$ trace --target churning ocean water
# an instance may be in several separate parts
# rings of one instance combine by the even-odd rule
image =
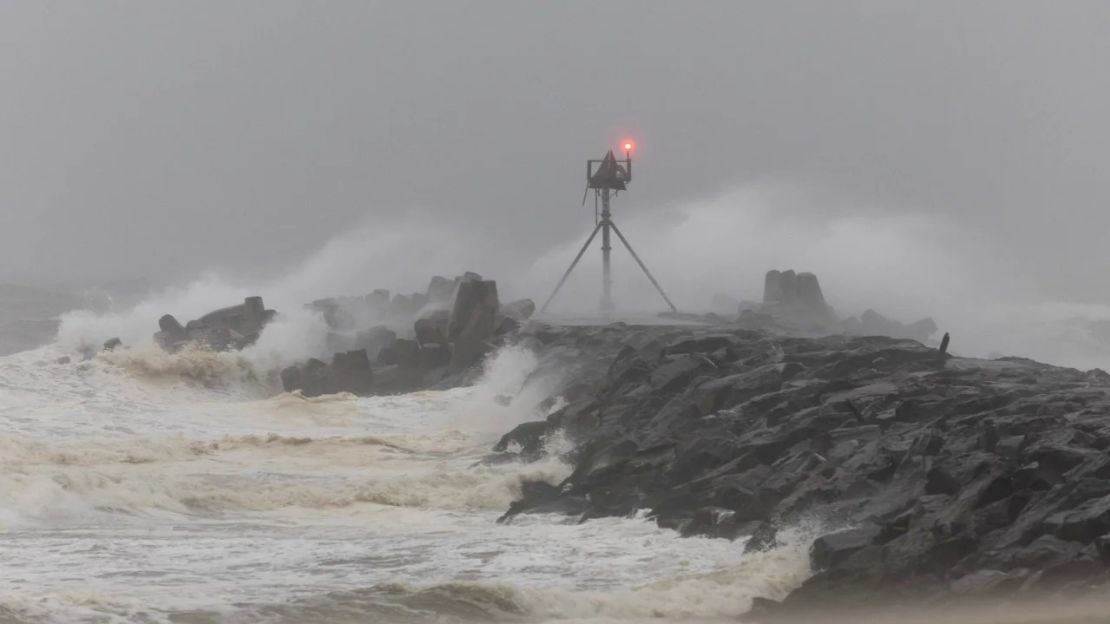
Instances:
[[[809,573],[804,539],[773,552],[744,556],[741,542],[681,537],[642,518],[610,518],[580,523],[562,516],[525,516],[503,525],[496,522],[528,478],[559,482],[571,471],[554,447],[550,458],[536,463],[481,464],[497,437],[519,422],[536,418],[544,381],[527,381],[537,364],[534,354],[514,347],[498,352],[475,387],[370,398],[339,395],[311,399],[275,392],[271,381],[241,354],[200,352],[169,354],[144,346],[66,362],[60,345],[0,357],[0,622],[345,622],[734,621],[756,595],[781,596]]]

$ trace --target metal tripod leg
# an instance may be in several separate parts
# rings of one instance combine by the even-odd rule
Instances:
[[[652,275],[646,266],[633,249],[614,222],[610,221],[610,226],[627,249],[656,289],[670,307],[673,312],[677,312],[676,306],[672,303],[659,284]]]
[[[548,306],[555,297],[590,245],[603,225],[599,222],[582,247],[573,261],[560,280],[552,293],[540,309],[541,313],[545,312]]]

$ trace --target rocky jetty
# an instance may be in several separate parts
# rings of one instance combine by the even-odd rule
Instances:
[[[167,314],[159,319],[159,330],[154,336],[155,341],[166,350],[175,351],[187,345],[197,346],[214,350],[242,349],[252,344],[257,340],[263,329],[273,318],[276,312],[265,308],[262,297],[252,296],[245,299],[243,304],[216,310],[183,325],[171,314]]]
[[[542,420],[522,424],[503,436],[489,461],[531,461],[544,457],[553,438],[570,440],[573,472],[562,484],[529,482],[501,520],[525,513],[569,513],[583,520],[647,512],[658,524],[684,534],[743,541],[748,550],[773,549],[783,528],[806,527],[813,531],[811,578],[782,601],[757,601],[763,618],[882,597],[899,602],[1089,588],[1110,582],[1110,375],[1100,370],[1083,372],[1016,358],[981,360],[952,356],[947,333],[939,350],[905,337],[931,337],[938,329],[928,318],[907,326],[870,311],[854,319],[838,319],[813,274],[773,270],[766,277],[762,304],[740,304],[740,315],[684,315],[705,325],[557,327],[530,320],[536,306],[528,299],[501,304],[496,283],[471,272],[452,279],[433,277],[424,293],[395,295],[379,290],[364,296],[326,299],[310,303],[330,327],[331,359],[311,359],[281,371],[283,388],[310,396],[329,393],[386,394],[468,383],[486,355],[505,343],[535,350],[541,361],[536,375],[557,375],[562,382],[544,406],[561,406]],[[169,350],[193,343],[213,348],[240,348],[254,341],[275,313],[255,297],[183,325],[168,314],[159,321],[158,341]],[[732,305],[722,295],[717,307]]]
[[[332,353],[329,359],[312,358],[280,370],[280,380],[285,391],[299,391],[308,396],[345,392],[361,395],[388,394],[463,384],[473,377],[484,357],[521,328],[536,310],[533,301],[526,299],[500,304],[496,282],[469,271],[452,279],[432,277],[425,292],[406,295],[379,289],[362,296],[332,297],[311,302],[305,307],[319,314],[328,329],[325,353]],[[183,325],[169,313],[160,318],[155,341],[167,351],[176,351],[187,346],[213,350],[241,349],[254,343],[277,312],[265,309],[262,297],[249,297],[240,305],[219,309]],[[105,351],[122,347],[117,338],[104,343]]]
[[[553,512],[573,514],[585,519],[646,511],[661,525],[687,534],[746,540],[749,550],[774,547],[778,530],[793,526],[818,527],[811,554],[814,576],[780,603],[760,602],[766,615],[884,596],[904,601],[1087,587],[1107,581],[1110,561],[1110,375],[1098,370],[1083,372],[1015,358],[979,360],[954,357],[913,341],[882,337],[799,338],[732,328],[627,327],[553,328],[532,324],[521,330],[522,339],[545,353],[558,352],[592,362],[568,371],[566,405],[543,420],[522,425],[505,435],[495,451],[525,460],[540,457],[550,436],[565,436],[575,443],[572,475],[561,484],[529,483],[503,519],[522,513]]]

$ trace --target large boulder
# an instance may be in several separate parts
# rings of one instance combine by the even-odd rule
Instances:
[[[879,528],[873,525],[846,530],[822,536],[815,540],[811,548],[811,565],[816,570],[824,570],[845,560],[854,553],[870,545],[879,536]]]
[[[262,330],[275,316],[275,310],[266,310],[261,296],[246,297],[243,304],[215,310],[182,326],[171,314],[164,315],[159,321],[160,331],[155,334],[155,341],[165,349],[174,350],[190,343],[206,348],[217,350],[242,349],[254,343],[258,338]]]
[[[370,361],[366,349],[361,349],[342,353],[336,353],[328,370],[326,378],[326,388],[329,393],[346,392],[362,395],[369,394],[372,387],[372,374]]]
[[[273,310],[266,310],[262,298],[257,296],[246,297],[243,304],[213,311],[190,323],[208,328],[226,328],[242,336],[257,336],[265,324],[271,320],[275,313]]]
[[[777,270],[771,270],[766,273],[763,294],[763,303],[779,303],[783,302],[784,298],[781,281],[782,281],[782,273]]]
[[[797,299],[797,278],[796,273],[792,270],[787,270],[780,273],[779,280],[779,287],[780,299],[775,302],[767,302],[770,303],[778,303],[786,305],[793,305]]]
[[[313,358],[298,366],[289,366],[281,371],[281,379],[283,388],[286,392],[301,391],[304,396],[313,397],[327,393],[326,382],[328,365],[323,361]]]
[[[444,345],[448,344],[448,327],[450,320],[450,310],[444,309],[424,310],[414,323],[414,331],[417,342],[421,345],[435,344]]]
[[[163,349],[170,351],[176,350],[184,343],[188,341],[188,335],[184,326],[172,315],[166,314],[161,317],[158,322],[160,330],[154,336],[155,342],[160,345]]]
[[[817,278],[813,273],[804,272],[798,274],[796,279],[797,303],[801,308],[824,312],[827,306]]]
[[[782,271],[772,270],[765,275],[763,304],[760,310],[788,322],[826,325],[834,321],[835,316],[825,300],[816,275],[806,272],[796,273],[792,270]]]
[[[495,323],[495,334],[500,336],[519,329],[535,312],[535,303],[530,299],[523,299],[516,301],[501,305]]]
[[[454,344],[453,354],[450,366],[453,371],[460,371],[479,361],[490,349],[489,341],[494,335],[499,304],[496,282],[491,280],[464,280],[459,283],[449,320],[448,327],[448,337]]]

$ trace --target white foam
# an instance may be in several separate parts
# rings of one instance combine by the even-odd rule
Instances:
[[[271,395],[273,388],[246,354],[187,352],[171,355],[139,348],[100,355],[86,362],[56,363],[61,346],[0,359],[0,529],[5,565],[0,567],[0,618],[31,621],[168,621],[174,613],[236,614],[245,605],[275,605],[396,582],[419,591],[459,583],[504,588],[531,618],[639,617],[656,609],[668,615],[739,613],[745,596],[725,591],[714,607],[705,602],[720,574],[747,562],[738,543],[682,538],[643,519],[606,518],[579,525],[562,517],[524,517],[507,526],[494,522],[529,480],[562,481],[571,469],[557,458],[568,443],[556,437],[548,441],[549,458],[532,464],[480,462],[499,435],[518,422],[542,417],[537,405],[558,380],[535,377],[536,355],[521,349],[505,349],[492,357],[480,382],[473,387],[386,397]]]

